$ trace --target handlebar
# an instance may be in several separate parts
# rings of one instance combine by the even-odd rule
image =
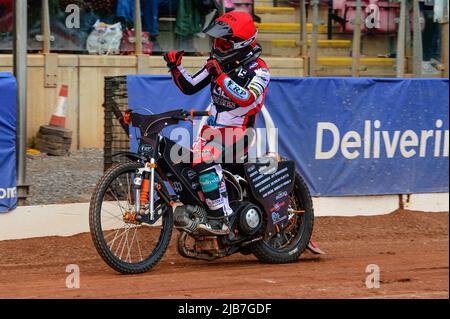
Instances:
[[[208,111],[190,111],[192,112],[183,111],[182,114],[188,116],[195,117],[210,116],[211,113]]]
[[[192,121],[194,117],[200,117],[209,116],[212,114],[208,111],[197,111],[193,110],[189,111],[181,110],[177,110],[175,111],[170,111],[165,113],[170,113],[171,113],[171,117],[170,115],[168,116],[174,120],[181,121]],[[130,125],[132,121],[131,116],[133,112],[132,110],[127,110],[124,114],[122,118],[123,121],[125,125]],[[150,118],[154,118],[159,116],[159,114],[146,115],[142,115],[136,114],[138,115],[145,118],[145,117]],[[150,120],[153,122],[154,120],[155,119]]]
[[[172,118],[176,119],[177,120],[191,120],[188,118],[199,117],[209,116],[212,114],[208,111],[197,111],[191,110],[193,111],[182,111],[180,114],[180,116],[173,116]]]

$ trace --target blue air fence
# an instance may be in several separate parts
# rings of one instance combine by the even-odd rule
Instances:
[[[8,73],[0,73],[0,213],[5,212],[15,208],[17,204],[16,177],[16,82],[14,77]]]
[[[396,79],[374,78],[307,78],[275,77],[270,82],[265,102],[265,106],[270,113],[278,130],[279,153],[296,161],[297,168],[305,178],[312,194],[316,196],[336,196],[398,194],[440,192],[448,192],[449,166],[448,162],[449,142],[449,83],[447,79]],[[176,87],[169,76],[128,76],[129,108],[142,113],[159,113],[170,109],[183,108],[188,110],[194,107],[201,110],[206,108],[210,100],[208,87],[193,96],[184,96]],[[264,121],[260,115],[257,122],[259,127],[264,126]],[[134,141],[131,146],[137,147]]]

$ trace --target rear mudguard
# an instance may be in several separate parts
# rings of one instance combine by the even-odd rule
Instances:
[[[267,216],[266,237],[270,238],[276,233],[278,229],[284,229],[288,223],[288,195],[294,187],[295,177],[295,162],[287,160],[278,161],[272,158],[258,158],[256,162],[245,163],[244,167],[246,178],[251,192],[256,201],[264,208]]]
[[[145,157],[142,156],[136,153],[125,151],[121,152],[119,152],[111,156],[114,157],[112,158],[119,156],[124,156],[129,159],[133,161],[144,161],[146,160]]]

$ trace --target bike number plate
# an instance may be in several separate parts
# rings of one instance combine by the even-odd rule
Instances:
[[[245,173],[252,192],[254,196],[264,207],[268,217],[268,223],[266,233],[274,233],[277,226],[282,229],[287,225],[288,219],[288,211],[289,201],[288,194],[293,190],[295,179],[295,163],[292,161],[276,161],[269,159],[267,160],[258,161],[255,163],[249,163],[245,164]]]

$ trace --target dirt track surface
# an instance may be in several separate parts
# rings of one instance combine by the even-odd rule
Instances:
[[[141,298],[449,298],[449,214],[397,211],[389,215],[370,217],[328,217],[316,218],[314,238],[327,253],[319,257],[306,252],[297,263],[281,265],[268,265],[259,263],[253,256],[235,255],[224,259],[211,262],[184,259],[178,255],[173,242],[165,256],[156,268],[145,274],[129,276],[119,275],[107,266],[96,253],[88,233],[70,237],[54,237],[0,242],[0,298],[126,298],[130,296]],[[65,283],[67,274],[65,270],[67,264],[78,264],[81,271],[81,289],[67,289]],[[366,268],[371,263],[380,267],[381,283],[379,289],[367,289],[366,284]]]

